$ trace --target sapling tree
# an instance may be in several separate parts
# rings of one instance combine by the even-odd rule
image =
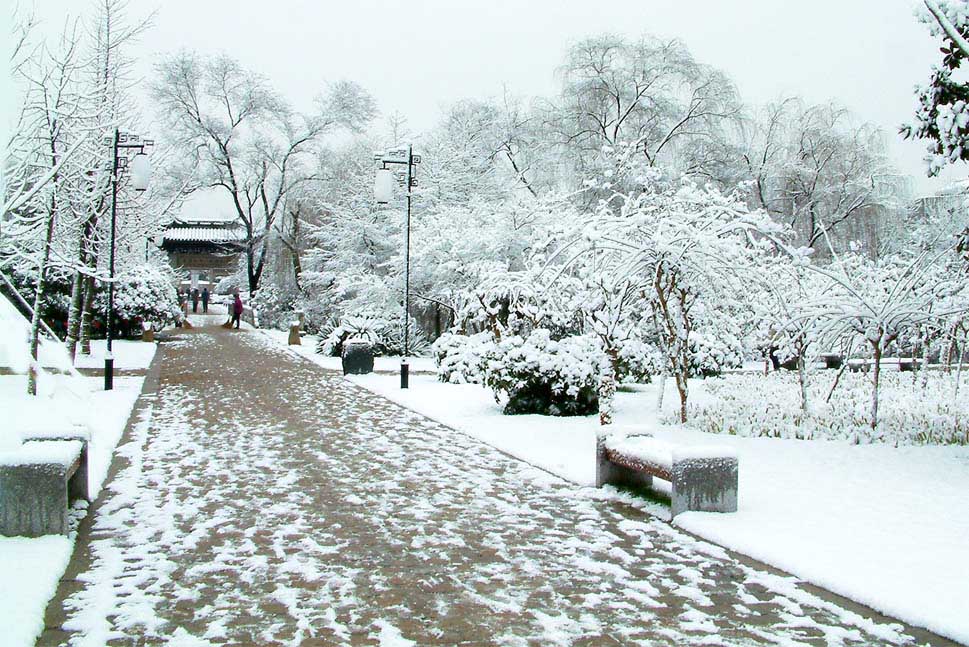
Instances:
[[[703,299],[705,309],[717,310],[717,300],[742,298],[745,270],[756,265],[761,255],[769,251],[771,238],[781,235],[785,228],[771,220],[764,211],[749,211],[740,194],[724,194],[712,186],[700,187],[685,178],[670,182],[656,173],[646,177],[643,188],[634,192],[616,193],[601,202],[589,224],[587,238],[594,239],[601,253],[615,255],[616,270],[647,295],[668,368],[675,380],[680,399],[680,420],[686,422],[691,366],[691,338],[697,318],[695,310]]]
[[[795,361],[797,370],[802,415],[809,412],[808,382],[811,365],[820,352],[826,349],[825,344],[833,340],[820,338],[821,322],[817,313],[811,309],[823,300],[828,283],[805,267],[810,260],[804,252],[792,256],[778,255],[765,259],[758,271],[751,274],[756,280],[758,298],[753,299],[754,308],[759,322],[761,345],[767,355],[771,355],[782,362]]]
[[[15,166],[24,171],[14,188],[16,194],[4,198],[11,208],[3,214],[4,235],[12,242],[13,260],[26,261],[36,268],[36,285],[32,307],[29,344],[32,360],[29,370],[27,388],[29,394],[36,395],[38,372],[37,356],[42,312],[45,305],[47,285],[52,263],[58,254],[54,251],[56,227],[68,225],[63,221],[72,217],[67,188],[77,183],[82,170],[76,163],[76,151],[91,135],[79,126],[86,104],[78,78],[81,67],[80,41],[76,25],[68,23],[56,47],[46,46],[36,51],[33,58],[19,67],[18,72],[25,86],[18,136],[11,154]]]
[[[872,355],[872,386],[869,424],[873,431],[877,431],[881,360],[888,346],[897,340],[904,330],[966,310],[965,302],[956,298],[963,290],[963,282],[960,277],[944,270],[944,259],[953,252],[949,249],[940,253],[932,251],[896,256],[874,262],[855,254],[838,257],[829,265],[811,264],[806,266],[829,283],[825,293],[804,307],[801,314],[795,316],[796,320],[817,319],[821,321],[819,334],[823,338],[853,337],[869,349]],[[933,310],[932,305],[941,301],[947,302],[947,308]]]

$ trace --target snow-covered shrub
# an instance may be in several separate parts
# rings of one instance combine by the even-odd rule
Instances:
[[[443,382],[484,384],[484,371],[483,362],[488,349],[494,345],[493,337],[490,332],[481,332],[471,336],[449,333],[445,333],[435,341],[431,348],[438,368],[438,379]]]
[[[485,345],[484,370],[485,384],[495,392],[496,400],[503,393],[509,397],[503,410],[504,414],[524,414],[533,413],[558,416],[587,415],[598,411],[598,368],[603,358],[597,340],[590,336],[574,336],[555,341],[546,329],[536,329],[527,337],[511,336]]]
[[[332,356],[341,356],[344,343],[350,338],[365,340],[372,345],[375,356],[402,355],[404,349],[403,332],[399,319],[390,319],[369,315],[345,316],[332,326],[325,336],[321,337],[316,349],[317,353]],[[430,347],[429,342],[411,318],[409,329],[408,349],[410,356],[421,356],[427,353]]]
[[[261,326],[286,330],[289,326],[289,322],[297,318],[294,314],[295,294],[269,282],[265,282],[257,290],[250,302],[250,306],[258,311]]]
[[[323,355],[338,357],[342,355],[343,345],[350,338],[368,341],[375,349],[379,342],[378,328],[381,324],[378,320],[368,317],[348,317],[343,318],[333,326],[325,336],[321,336],[317,346],[316,352]]]
[[[652,376],[660,372],[663,360],[662,355],[656,346],[637,339],[630,339],[623,342],[619,350],[619,368],[617,379],[622,382],[650,383]]]
[[[691,331],[689,338],[690,366],[690,375],[707,377],[720,375],[725,369],[738,368],[743,364],[743,346],[738,338],[732,335],[724,334],[717,336],[705,334],[697,331]]]
[[[142,264],[130,268],[118,277],[114,294],[114,304],[116,324],[124,337],[141,333],[143,321],[162,327],[175,322],[182,316],[174,283],[174,277],[152,265]],[[107,318],[108,302],[108,289],[102,288],[96,297],[95,308],[102,317]]]
[[[792,373],[737,374],[704,381],[705,395],[690,404],[689,426],[708,432],[753,437],[838,440],[859,443],[885,442],[895,444],[969,444],[969,403],[964,398],[953,402],[954,375],[930,374],[928,388],[924,389],[917,385],[912,373],[892,371],[883,374],[883,399],[879,425],[874,433],[869,423],[870,377],[863,373],[844,373],[829,403],[824,402],[831,379],[814,379],[809,386],[811,407],[807,413],[801,411],[798,378]],[[667,422],[674,422],[677,417],[671,412],[663,412]]]

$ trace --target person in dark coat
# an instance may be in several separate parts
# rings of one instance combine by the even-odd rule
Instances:
[[[240,326],[240,320],[244,307],[240,296],[237,289],[234,293],[234,301],[232,307],[232,322],[237,330]]]
[[[197,313],[198,308],[199,296],[199,292],[197,288],[192,289],[192,297],[193,313]]]
[[[207,314],[208,303],[209,299],[209,292],[207,286],[202,289],[201,297],[203,308],[203,313]]]

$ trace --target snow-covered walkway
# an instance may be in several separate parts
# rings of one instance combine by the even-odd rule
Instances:
[[[49,611],[40,645],[240,645],[823,645],[952,644],[800,585],[796,580],[742,560],[619,501],[560,480],[405,409],[290,354],[261,335],[218,328],[223,316],[214,316],[210,326],[180,332],[161,344],[157,376],[150,374],[133,423],[119,448],[113,478],[83,524],[72,564]]]

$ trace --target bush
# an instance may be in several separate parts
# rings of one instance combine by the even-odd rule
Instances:
[[[118,277],[114,295],[114,304],[117,327],[121,330],[122,336],[130,336],[141,333],[141,322],[147,322],[163,327],[179,320],[182,315],[172,277],[153,266],[144,264],[130,268]],[[102,288],[96,297],[95,310],[106,319],[108,306],[108,289]]]
[[[449,333],[445,333],[435,341],[431,348],[438,368],[438,379],[443,382],[459,384],[464,383],[484,384],[484,359],[489,347],[494,344],[492,334],[488,331],[469,336]]]
[[[619,369],[617,377],[617,382],[626,382],[647,383],[651,382],[651,376],[659,373],[662,366],[663,358],[655,346],[635,339],[631,339],[624,342],[619,351]]]
[[[589,415],[598,411],[598,369],[602,356],[596,340],[588,336],[575,336],[556,341],[552,339],[547,329],[536,329],[526,338],[515,336],[507,337],[496,343],[483,344],[484,356],[482,365],[485,384],[494,391],[497,401],[501,394],[507,394],[508,400],[502,412],[509,415],[530,413],[558,416]],[[472,346],[468,347],[469,352],[479,352]]]
[[[317,353],[330,356],[341,356],[344,343],[351,338],[366,340],[372,345],[375,356],[402,355],[404,343],[399,319],[388,319],[367,315],[355,317],[346,315],[334,325],[332,321],[330,331],[319,340],[316,350]],[[421,356],[426,354],[430,347],[425,337],[411,318],[409,334],[409,356]]]
[[[696,331],[692,331],[689,336],[690,358],[690,375],[704,377],[718,376],[726,369],[742,367],[743,362],[743,346],[738,338],[730,334],[706,335]]]
[[[295,294],[271,284],[267,283],[258,288],[250,303],[251,307],[258,312],[260,326],[288,330],[289,322],[298,318],[295,314]]]

